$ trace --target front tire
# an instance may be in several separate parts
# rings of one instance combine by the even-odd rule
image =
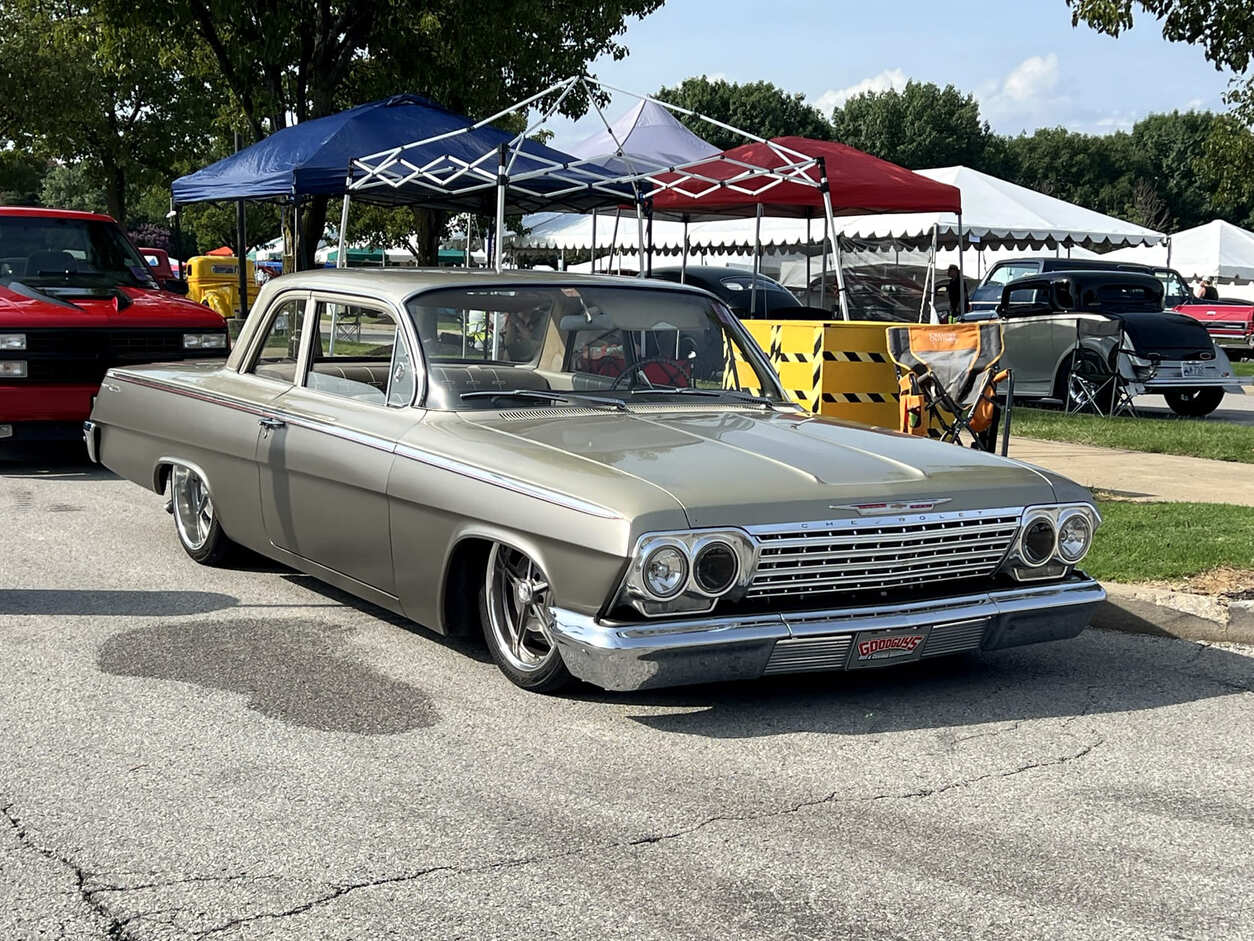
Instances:
[[[489,552],[480,599],[481,624],[490,655],[507,678],[522,689],[540,693],[556,692],[573,681],[561,658],[551,634],[552,616],[551,612],[552,592],[547,578],[536,563],[519,550],[496,543]]]
[[[1220,404],[1224,396],[1224,390],[1217,388],[1197,388],[1191,389],[1168,391],[1164,393],[1167,404],[1175,414],[1185,417],[1203,417],[1213,412]]]
[[[184,465],[174,465],[170,471],[171,509],[180,543],[191,558],[204,565],[217,566],[226,561],[236,549],[236,545],[226,535],[217,519],[216,510],[206,482],[198,472]]]

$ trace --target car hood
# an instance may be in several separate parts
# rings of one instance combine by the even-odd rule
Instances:
[[[156,327],[222,328],[223,319],[208,308],[167,291],[126,287],[120,289],[130,303],[120,302],[117,297],[48,297],[19,286],[0,285],[0,325],[7,327],[88,327],[135,328]]]
[[[730,409],[585,414],[573,409],[518,410],[510,412],[460,413],[482,434],[523,440],[618,473],[607,479],[607,492],[577,495],[613,507],[616,503],[614,490],[628,479],[642,480],[668,493],[680,504],[693,527],[741,525],[847,518],[875,513],[858,506],[877,503],[931,503],[946,510],[1017,506],[1054,501],[1056,494],[1045,476],[1026,465],[966,448],[801,414]],[[539,483],[561,484],[551,478]]]

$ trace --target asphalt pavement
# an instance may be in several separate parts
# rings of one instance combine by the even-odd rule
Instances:
[[[475,642],[450,642],[283,568],[204,569],[183,555],[158,496],[84,465],[44,455],[0,465],[0,932],[0,938],[166,939],[243,938],[1220,938],[1254,937],[1254,650],[1092,631],[1073,641],[851,676],[819,675],[631,694],[581,689],[563,698],[530,695],[508,685]]]

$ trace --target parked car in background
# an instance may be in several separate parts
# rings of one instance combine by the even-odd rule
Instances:
[[[1021,258],[999,262],[991,268],[979,286],[972,294],[972,309],[993,310],[1001,301],[1002,288],[1011,281],[1036,274],[1066,271],[1120,271],[1152,275],[1162,283],[1164,291],[1163,307],[1192,317],[1204,325],[1217,345],[1221,346],[1231,358],[1238,359],[1254,356],[1254,304],[1240,299],[1217,299],[1207,300],[1196,297],[1184,278],[1174,269],[1128,262],[1104,261],[1097,259],[1075,259],[1047,257]]]
[[[1163,285],[1157,278],[1145,273],[1093,270],[1053,272],[1014,280],[1002,287],[1002,299],[994,311],[982,310],[967,314],[968,321],[1000,316],[1004,323],[1005,352],[1001,363],[1014,369],[1014,396],[1025,398],[1067,398],[1068,380],[1074,358],[1096,354],[1078,341],[1077,320],[1118,319],[1123,325],[1126,341],[1125,365],[1135,387],[1131,393],[1163,394],[1172,410],[1183,416],[1200,417],[1216,410],[1226,391],[1243,392],[1227,357],[1196,319],[1163,310]]]
[[[790,403],[763,353],[728,307],[705,291],[661,282],[551,273],[344,269],[294,273],[266,284],[226,365],[111,369],[85,432],[89,452],[113,471],[158,493],[169,489],[176,536],[192,559],[217,564],[241,544],[443,633],[482,632],[494,661],[512,682],[534,691],[554,691],[575,677],[608,689],[629,689],[807,671],[856,669],[1070,637],[1082,631],[1105,592],[1078,568],[1100,519],[1088,492],[1065,478],[985,453],[817,417]],[[674,355],[680,331],[728,352],[706,365]],[[648,367],[659,362],[683,381],[654,378]]]
[[[159,288],[148,265],[111,217],[89,213],[43,208],[0,208],[0,440],[22,439],[79,438],[104,373],[110,366],[222,357],[227,354],[227,335],[221,318],[201,306]]]
[[[183,295],[188,294],[188,284],[174,270],[174,264],[165,250],[148,247],[140,247],[139,251],[149,266],[154,278],[161,288]]]
[[[685,270],[678,267],[654,268],[652,278],[678,283],[682,282],[710,292],[720,299],[740,318],[773,319],[830,319],[831,314],[817,307],[807,307],[800,304],[792,292],[776,281],[760,274],[755,277],[753,273],[733,268],[709,266],[688,266]]]
[[[205,255],[191,258],[186,262],[189,299],[209,307],[225,319],[243,317],[256,298],[259,288],[254,264],[251,260],[247,261],[247,292],[246,305],[241,307],[239,292],[239,263],[237,258],[227,255]]]
[[[923,284],[900,273],[884,273],[872,270],[860,270],[855,268],[844,271],[845,286],[849,293],[848,303],[850,320],[916,323],[929,321],[931,312],[924,304],[925,290]],[[812,305],[823,304],[836,318],[840,319],[839,288],[836,274],[828,272],[825,283],[822,274],[812,277],[808,290],[800,296],[802,300]],[[943,276],[938,283],[931,300],[941,321],[947,320],[949,315],[948,297]]]

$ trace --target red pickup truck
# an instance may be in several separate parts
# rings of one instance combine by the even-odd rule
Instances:
[[[205,307],[158,287],[148,265],[110,216],[56,209],[0,207],[0,446],[9,440],[79,439],[105,371],[115,365],[226,357],[229,341],[222,318]]]

